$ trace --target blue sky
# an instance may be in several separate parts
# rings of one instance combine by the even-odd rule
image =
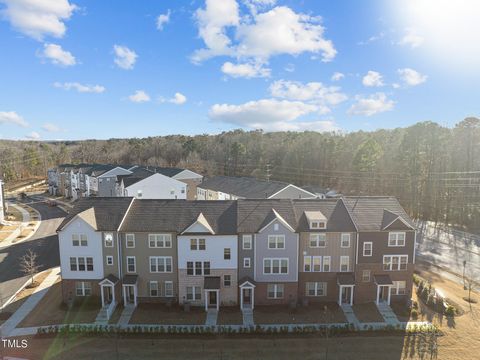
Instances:
[[[289,130],[350,131],[407,126],[419,121],[432,120],[451,127],[465,117],[479,115],[478,89],[480,44],[475,36],[480,30],[476,20],[480,14],[480,6],[473,0],[391,0],[336,1],[318,0],[290,1],[273,0],[169,1],[0,0],[0,139],[71,139],[137,137],[173,134],[217,133],[237,128],[250,129],[261,128],[267,131]]]

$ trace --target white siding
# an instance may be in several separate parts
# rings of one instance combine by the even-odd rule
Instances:
[[[61,268],[61,274],[63,279],[102,279],[104,276],[104,271],[102,245],[102,232],[96,232],[91,226],[81,219],[75,217],[63,230],[59,232],[59,248]],[[92,257],[93,261],[94,271],[70,271],[70,257]],[[88,246],[72,246],[72,234],[84,234],[87,236]]]
[[[124,196],[132,196],[144,199],[186,199],[187,193],[187,184],[182,182],[157,173],[146,178],[126,188],[125,191]],[[142,193],[142,197],[138,197],[138,193],[139,189]]]
[[[210,261],[210,269],[237,269],[237,235],[183,235],[178,237],[178,265],[180,269],[186,269],[187,265],[187,261]],[[205,238],[206,250],[190,250],[190,238]],[[224,260],[224,248],[230,248],[231,254],[230,260]]]

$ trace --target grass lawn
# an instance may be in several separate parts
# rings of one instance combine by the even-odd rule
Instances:
[[[61,281],[57,281],[49,290],[43,298],[29,315],[20,323],[19,327],[26,327],[43,325],[47,325],[67,323],[93,323],[100,309],[100,301],[96,298],[92,298],[85,301],[82,304],[76,305],[71,309],[67,309],[67,306],[62,303]]]
[[[295,309],[290,309],[287,305],[271,306],[255,306],[254,313],[254,320],[255,324],[294,324],[313,323],[326,322],[330,323],[347,322],[343,312],[339,306],[333,302],[328,303],[314,304],[304,307],[299,307]],[[324,306],[327,306],[328,311],[325,314]]]
[[[384,318],[381,315],[375,303],[371,302],[372,303],[358,304],[353,304],[352,308],[355,314],[359,321],[364,323],[369,322],[384,322]]]
[[[164,304],[142,303],[144,304],[139,304],[135,310],[129,323],[132,324],[156,324],[187,325],[185,324],[201,325],[205,324],[206,317],[206,313],[203,307],[191,307],[189,312],[185,312],[181,306],[175,305],[169,307]]]
[[[243,323],[243,318],[242,313],[238,306],[233,306],[231,307],[220,307],[220,310],[218,314],[217,323],[219,325],[242,325]]]

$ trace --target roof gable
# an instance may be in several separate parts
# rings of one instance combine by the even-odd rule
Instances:
[[[206,233],[215,234],[214,230],[212,228],[203,214],[204,213],[200,213],[194,223],[193,223],[186,229],[182,232],[182,234],[189,233]]]
[[[276,210],[272,208],[260,226],[260,228],[257,233],[259,233],[263,232],[266,228],[272,224],[277,221],[285,227],[291,232],[295,232],[295,229],[291,226],[288,223]]]

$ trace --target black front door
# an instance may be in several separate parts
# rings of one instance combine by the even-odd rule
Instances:
[[[217,304],[217,293],[214,291],[210,291],[209,294],[209,305],[212,306],[216,306]]]
[[[251,303],[251,289],[243,289],[244,293],[244,295],[243,300],[244,304],[250,305]]]

